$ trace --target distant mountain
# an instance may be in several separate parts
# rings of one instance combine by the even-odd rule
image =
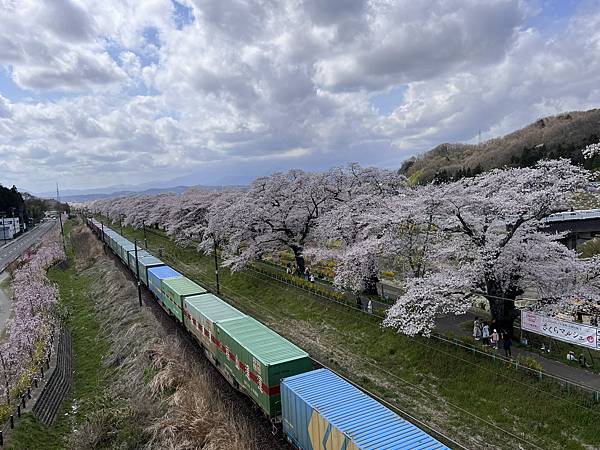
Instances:
[[[472,175],[484,171],[505,166],[520,167],[531,166],[541,159],[549,159],[561,157],[569,158],[575,163],[583,163],[582,148],[591,143],[598,142],[600,133],[600,108],[583,112],[571,112],[540,119],[526,127],[500,138],[496,138],[477,145],[465,144],[442,144],[423,154],[405,161],[399,171],[417,182],[426,182],[435,179],[442,181],[449,179]]]
[[[103,193],[75,194],[68,194],[66,195],[60,194],[61,201],[72,202],[83,202],[107,198],[113,198],[126,196],[147,194],[149,195],[163,193],[167,192],[180,193],[187,191],[191,187],[187,186],[175,186],[177,187],[148,189],[141,191],[125,190],[113,192]]]
[[[228,188],[234,188],[239,186],[174,186],[176,187],[159,188],[155,188],[143,190],[142,191],[128,190],[104,193],[78,194],[70,194],[66,195],[60,194],[61,201],[68,202],[84,202],[107,198],[113,198],[136,195],[152,195],[169,192],[172,193],[182,193],[192,188],[199,188],[213,190],[220,190]]]

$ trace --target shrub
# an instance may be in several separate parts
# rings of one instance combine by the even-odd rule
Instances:
[[[381,274],[383,278],[392,279],[394,278],[396,274],[395,273],[394,271],[383,271]]]
[[[538,360],[532,357],[528,357],[520,356],[516,360],[523,366],[533,370],[539,371],[543,370],[543,368]]]

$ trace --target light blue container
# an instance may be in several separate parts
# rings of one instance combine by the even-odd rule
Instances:
[[[406,421],[384,406],[327,369],[320,369],[283,379],[281,383],[281,394],[283,431],[291,442],[298,448],[304,450],[392,450],[449,449],[447,447],[411,423]]]
[[[161,280],[165,279],[174,278],[180,278],[184,277],[181,274],[170,267],[165,265],[162,266],[149,268],[147,271],[148,277],[148,287],[160,301],[163,305],[165,302],[165,295],[162,289],[162,284]]]

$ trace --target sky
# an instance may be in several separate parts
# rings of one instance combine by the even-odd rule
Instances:
[[[199,0],[0,0],[0,183],[36,192],[53,190],[57,181],[63,189],[140,185],[147,186],[245,184],[257,176],[291,168],[319,170],[352,162],[391,168],[399,167],[403,160],[445,142],[473,142],[506,134],[542,117],[566,111],[600,107],[600,1],[549,0]]]

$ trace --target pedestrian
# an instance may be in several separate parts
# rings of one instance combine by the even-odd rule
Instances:
[[[310,271],[308,267],[306,267],[304,273],[304,277],[307,281],[308,280],[310,275]]]
[[[372,300],[370,300],[368,301],[367,310],[368,314],[372,315],[373,311]]]
[[[291,269],[289,265],[286,267],[286,274],[290,275],[291,273]]]
[[[585,355],[584,354],[580,354],[579,359],[579,363],[581,367],[586,368],[590,368],[591,366],[591,365],[587,363],[587,359]]]
[[[310,276],[310,282],[314,284],[315,281],[314,274],[311,273]]]
[[[482,341],[484,345],[489,345],[489,341],[490,333],[489,325],[485,322],[482,329]]]
[[[577,361],[577,358],[574,352],[573,351],[569,351],[567,355],[567,360],[570,361]]]
[[[482,333],[482,328],[481,323],[479,317],[476,317],[474,321],[473,328],[473,336],[476,341],[480,341]]]
[[[496,349],[498,349],[499,335],[496,329],[494,329],[492,334],[491,337],[491,345]]]
[[[511,349],[512,345],[512,340],[511,336],[507,333],[504,333],[503,338],[503,347],[505,352],[505,356],[509,358],[512,358],[512,353]]]

